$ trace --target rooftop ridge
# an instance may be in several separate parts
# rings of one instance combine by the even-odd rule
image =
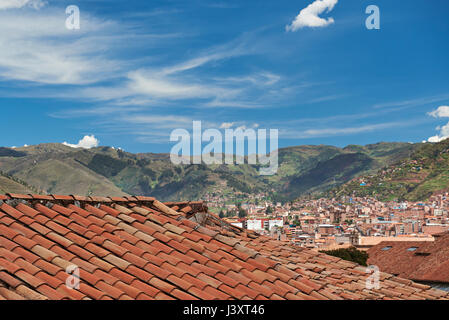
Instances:
[[[123,203],[130,204],[128,203],[141,204],[150,204],[167,214],[174,215],[178,215],[182,213],[191,215],[200,212],[208,212],[208,208],[203,201],[192,201],[162,202],[153,197],[143,196],[132,196],[114,197],[67,195],[60,195],[50,194],[46,195],[30,194],[25,194],[7,193],[5,194],[0,194],[0,201],[17,200],[22,200],[41,203],[52,202],[65,204],[86,203],[104,204],[107,203]]]

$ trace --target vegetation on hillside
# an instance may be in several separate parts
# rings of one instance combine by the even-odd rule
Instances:
[[[24,181],[15,177],[13,177],[5,173],[0,171],[0,193],[40,193],[41,191],[36,189],[35,187],[29,185]]]
[[[432,143],[420,144],[419,147],[406,158],[384,167],[374,174],[361,176],[343,185],[328,192],[327,196],[333,197],[348,196],[365,196],[374,197],[380,200],[387,201],[394,200],[425,201],[432,195],[436,193],[449,190],[449,139],[439,143]]]
[[[274,202],[286,202],[308,193],[319,192],[344,183],[364,173],[373,172],[382,167],[389,164],[413,150],[417,146],[404,143],[380,143],[375,145],[363,146],[350,146],[343,149],[331,146],[304,146],[292,147],[279,150],[279,170],[275,176],[259,176],[258,165],[173,165],[168,154],[156,154],[150,153],[134,154],[108,147],[101,147],[89,149],[76,149],[60,144],[46,144],[14,149],[4,148],[0,156],[0,169],[11,176],[24,181],[40,190],[48,193],[110,195],[138,194],[158,197],[163,200],[179,200],[202,199],[207,194],[214,194],[218,196],[253,194],[263,192]]]

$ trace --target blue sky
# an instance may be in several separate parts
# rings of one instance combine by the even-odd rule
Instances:
[[[433,137],[432,141],[448,137],[449,97],[449,4],[448,0],[416,1],[383,0],[361,1],[324,0],[324,4],[334,3],[331,9],[320,14],[321,19],[333,18],[333,22],[313,27],[305,25],[296,30],[286,29],[300,12],[315,1],[291,0],[221,0],[109,1],[101,0],[83,1],[2,0],[0,8],[0,104],[3,116],[0,146],[19,146],[50,142],[66,142],[75,144],[86,135],[94,135],[101,145],[120,147],[131,152],[169,152],[173,144],[169,140],[170,131],[177,128],[192,129],[192,120],[202,120],[204,128],[236,127],[279,129],[279,147],[306,144],[328,144],[341,146],[389,141],[420,142]],[[365,8],[372,3],[380,8],[380,30],[367,30]],[[68,30],[65,25],[67,5],[77,5],[80,10],[80,30]]]

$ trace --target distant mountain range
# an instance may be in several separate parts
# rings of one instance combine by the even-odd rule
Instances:
[[[154,196],[164,200],[183,200],[202,199],[206,193],[221,196],[239,192],[244,194],[264,192],[278,201],[292,200],[307,194],[322,192],[343,185],[355,178],[363,175],[374,174],[380,169],[399,163],[428,145],[403,143],[380,143],[366,146],[353,145],[342,148],[331,146],[301,146],[279,149],[279,169],[276,176],[259,176],[259,165],[172,165],[168,154],[160,154],[148,153],[134,154],[108,147],[100,147],[89,149],[76,149],[60,144],[44,144],[20,148],[0,148],[0,192],[46,193],[115,196],[130,194]]]
[[[435,193],[449,191],[449,138],[439,143],[433,143],[419,144],[417,148],[410,154],[410,156],[383,168],[374,174],[367,175],[363,175],[351,181],[329,191],[326,195],[333,197],[343,195],[366,196],[371,196],[383,201],[394,200],[424,201]]]

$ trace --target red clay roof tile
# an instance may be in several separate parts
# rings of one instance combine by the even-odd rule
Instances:
[[[1,269],[0,270],[0,280],[7,284],[10,287],[14,288],[14,289],[24,282],[12,276],[5,271]]]
[[[7,193],[6,196],[8,196],[13,199],[34,199],[29,195],[21,194],[11,193]]]
[[[96,288],[97,288],[106,293],[111,297],[115,299],[120,299],[122,295],[125,295],[125,293],[116,287],[112,286],[105,282],[106,281],[101,280],[96,284]]]
[[[99,281],[103,279],[103,280],[107,281],[107,280],[92,273],[84,270],[80,265],[79,268],[80,266],[79,273],[80,280],[88,283],[93,286],[95,286]],[[68,274],[64,276],[67,277],[68,275]]]
[[[193,250],[189,250],[186,254],[186,257],[189,257],[193,259],[201,264],[206,264],[209,260],[208,258],[204,256]]]
[[[154,278],[150,279],[149,284],[168,294],[175,289],[175,288],[176,287],[171,284],[156,277],[152,277]]]
[[[43,259],[39,259],[32,263],[41,269],[46,271],[46,272],[51,274],[55,276],[61,269],[60,267],[56,265],[46,261]]]
[[[69,196],[73,197],[74,200],[86,202],[86,201],[89,202],[93,200],[89,198],[91,197],[76,195],[71,195]]]
[[[149,296],[154,298],[160,291],[160,290],[138,279],[136,279],[130,284],[134,287],[140,290]]]
[[[226,300],[231,298],[231,296],[211,286],[206,286],[205,290],[203,291],[215,297],[220,300]]]
[[[99,300],[103,298],[103,297],[107,295],[101,291],[90,286],[86,285],[85,285],[82,281],[79,286],[79,291],[91,298],[97,300]]]
[[[40,286],[37,289],[39,292],[47,297],[52,300],[60,300],[65,298],[64,295],[61,294],[57,291],[49,286],[45,284]]]
[[[62,200],[71,201],[75,199],[71,196],[63,195],[52,195],[54,194],[50,195],[56,200]]]
[[[232,288],[226,285],[227,284],[221,284],[218,289],[223,292],[236,299],[243,299],[243,298],[248,295],[246,293],[234,288]]]
[[[133,265],[130,265],[126,270],[129,274],[134,275],[137,279],[141,279],[146,282],[148,282],[152,277],[153,279],[154,275]]]
[[[183,291],[177,290],[179,289],[175,289],[170,293],[176,298],[182,300],[198,300],[198,298],[194,297],[194,296],[187,293]]]
[[[207,292],[196,287],[193,286],[187,291],[191,294],[199,298],[199,299],[208,300],[215,300],[219,298],[211,294],[207,293]]]
[[[89,299],[86,295],[77,290],[73,289],[70,288],[64,285],[57,287],[56,290],[57,291],[63,295],[73,300],[80,300]]]
[[[399,280],[385,273],[380,274],[385,287],[380,290],[366,290],[363,285],[365,273],[357,270],[357,265],[303,249],[298,249],[265,237],[230,226],[226,230],[219,218],[211,213],[203,226],[189,220],[181,213],[175,217],[165,205],[146,198],[114,198],[66,196],[54,196],[56,200],[47,196],[33,196],[39,203],[23,197],[20,203],[13,205],[4,203],[0,205],[0,289],[4,283],[11,288],[12,294],[31,299],[197,299],[299,299],[360,298],[381,299],[385,297],[418,298],[449,298],[447,293]],[[71,265],[79,266],[81,281],[80,291],[69,289],[64,285],[68,275],[64,270]],[[177,206],[192,215],[198,210],[207,214],[207,208],[201,203],[184,203],[171,203],[169,206]],[[94,203],[100,203],[99,208],[93,207]],[[326,270],[327,274],[317,273]]]
[[[93,275],[98,278],[103,280],[107,283],[111,285],[116,285],[114,284],[120,280],[120,279],[113,275],[117,275],[115,272],[119,270],[116,268],[114,268],[109,271],[111,272],[106,272],[100,269],[96,269],[93,271]]]

